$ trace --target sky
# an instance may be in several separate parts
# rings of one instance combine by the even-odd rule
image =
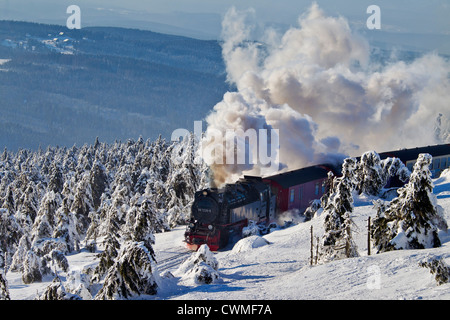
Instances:
[[[233,6],[239,9],[254,8],[257,23],[286,29],[297,24],[299,16],[311,5],[312,1],[306,0],[188,0],[72,0],[0,0],[0,21],[6,19],[59,24],[65,25],[68,15],[65,9],[70,5],[78,5],[81,10],[81,18],[82,26],[111,26],[130,27],[183,35],[206,39],[220,39],[221,22],[228,9]],[[347,18],[351,26],[355,28],[364,28],[369,14],[365,13],[368,6],[374,4],[379,6],[381,10],[381,31],[386,32],[416,33],[423,34],[443,34],[450,35],[450,1],[446,0],[412,1],[398,0],[394,1],[378,0],[316,0],[320,7],[329,15],[336,16],[341,15]]]

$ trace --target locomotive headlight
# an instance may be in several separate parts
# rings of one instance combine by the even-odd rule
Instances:
[[[189,225],[190,228],[194,228],[195,224],[191,222]]]
[[[208,228],[211,232],[213,230],[213,226],[212,225],[208,225]]]

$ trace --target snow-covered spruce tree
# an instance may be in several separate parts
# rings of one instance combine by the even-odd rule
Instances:
[[[94,298],[97,300],[111,300],[132,299],[144,295],[155,295],[158,291],[156,263],[153,253],[149,251],[143,242],[138,242],[130,241],[125,243],[121,249],[117,258],[113,266],[109,269],[104,281],[103,286]]]
[[[410,177],[411,172],[408,169],[404,164],[399,158],[393,158],[389,157],[381,161],[380,166],[381,164],[381,174],[383,181],[383,187],[387,184],[389,179],[392,177],[398,177],[401,182],[406,183]]]
[[[364,193],[367,195],[378,195],[385,184],[383,184],[383,178],[381,172],[381,160],[378,154],[374,151],[368,151],[363,154],[359,162],[355,171],[356,177],[356,183],[355,190],[360,194]]]
[[[30,181],[25,191],[22,195],[21,203],[16,212],[15,217],[25,233],[29,233],[30,232],[38,211],[39,203],[39,196],[35,189],[37,189],[34,182]]]
[[[47,254],[42,258],[45,262],[47,267],[55,270],[56,266],[62,269],[62,271],[67,272],[69,268],[69,264],[67,259],[64,254],[64,253],[56,249],[54,249],[49,253]]]
[[[41,282],[43,274],[42,273],[42,265],[41,258],[35,254],[32,250],[28,250],[25,259],[23,263],[23,268],[22,279],[23,283],[28,284],[36,282]]]
[[[342,177],[336,178],[333,184],[330,195],[324,208],[324,226],[325,232],[322,238],[320,257],[320,261],[325,262],[338,259],[358,256],[356,245],[352,238],[351,231],[352,221],[350,215],[353,212],[352,181],[357,162],[355,158],[346,158],[342,166]]]
[[[183,280],[190,282],[194,284],[210,284],[216,282],[220,279],[218,271],[218,262],[213,253],[210,251],[208,246],[204,244],[185,261],[184,261],[173,274],[177,276],[181,276]]]
[[[171,163],[166,185],[166,193],[168,197],[167,207],[169,224],[172,228],[180,224],[186,224],[189,218],[190,207],[194,200],[195,191],[205,187],[205,177],[203,177],[206,171],[207,167],[203,160],[200,156],[198,151],[199,147],[199,141],[194,133],[189,133],[180,141],[174,142],[171,146]]]
[[[355,190],[360,194],[379,196],[382,190],[392,177],[398,177],[404,184],[409,179],[410,173],[406,166],[402,162],[399,158],[388,158],[381,160],[379,155],[374,151],[368,151],[362,155],[362,156],[355,171]]]
[[[331,171],[330,170],[327,174],[327,180],[323,183],[325,183],[325,192],[320,199],[321,203],[321,207],[324,208],[327,204],[332,192],[333,188],[334,188],[335,176],[333,172]]]
[[[76,228],[77,224],[76,218],[74,214],[69,211],[67,203],[67,199],[63,199],[63,202],[61,206],[56,212],[56,225],[54,229],[52,237],[55,238],[60,239],[65,242],[68,251],[67,253],[80,250],[79,242],[80,243],[79,235]]]
[[[26,258],[28,252],[31,248],[31,242],[30,242],[28,234],[25,233],[20,239],[19,242],[17,249],[14,253],[13,257],[12,258],[12,262],[10,266],[10,270],[13,271],[23,272],[24,266],[24,262]]]
[[[311,201],[310,204],[303,214],[304,218],[304,221],[308,221],[312,219],[316,213],[321,207],[321,203],[320,199],[315,199]]]
[[[137,194],[131,199],[131,206],[126,215],[126,221],[123,227],[123,239],[127,241],[143,242],[147,249],[151,251],[155,240],[153,234],[154,231],[152,221],[154,218],[156,209],[152,207],[151,203],[146,199]]]
[[[388,205],[376,205],[377,211],[376,218],[372,221],[371,236],[375,246],[379,252],[402,249],[419,249],[437,247],[441,245],[438,235],[438,229],[447,230],[447,224],[443,216],[443,210],[441,206],[437,205],[436,197],[433,193],[433,184],[429,167],[432,161],[431,155],[427,154],[420,154],[416,162],[408,184],[398,190],[399,196],[391,201]]]
[[[156,233],[170,231],[171,229],[168,223],[168,214],[166,210],[162,209],[158,209],[155,203],[155,196],[153,193],[152,184],[149,180],[145,189],[145,193],[142,196],[143,200],[149,203],[148,209],[152,210],[152,225]]]
[[[60,196],[53,191],[48,191],[44,196],[41,201],[37,215],[32,228],[31,235],[31,240],[33,246],[40,241],[51,237],[53,232],[53,228],[55,224],[56,211],[59,206],[61,201]]]
[[[48,184],[48,190],[56,193],[60,193],[62,190],[64,183],[63,177],[62,170],[59,164],[60,163],[53,162],[50,169],[50,172]]]
[[[5,197],[1,200],[3,200],[1,206],[2,208],[6,209],[12,214],[14,214],[16,210],[16,206],[15,204],[16,202],[14,198],[14,194],[12,185],[8,185]]]
[[[75,192],[73,201],[70,207],[70,211],[74,213],[76,217],[77,223],[77,231],[80,236],[84,237],[87,230],[90,224],[89,213],[94,210],[94,205],[90,181],[90,177],[89,172],[84,172],[82,175],[75,188]]]
[[[40,296],[36,297],[37,300],[82,300],[80,299],[82,298],[77,295],[73,294],[67,292],[59,276],[57,275],[56,275],[51,284],[46,287],[44,291]]]
[[[101,230],[101,234],[105,234],[105,238],[103,244],[105,249],[98,256],[100,259],[99,263],[94,271],[93,280],[98,282],[113,264],[120,248],[119,237],[119,232],[120,228],[115,210],[113,208],[107,212],[106,220],[102,223]]]
[[[0,207],[0,253],[2,253],[2,258],[0,262],[0,267],[3,267],[5,262],[5,257],[9,265],[13,255],[16,250],[21,237],[23,233],[21,226],[17,222],[14,215],[10,214],[9,210]]]
[[[100,161],[96,160],[93,165],[90,171],[90,180],[94,209],[96,209],[100,206],[101,200],[101,196],[105,190],[107,186],[107,178],[106,169]]]
[[[450,268],[447,264],[442,257],[431,256],[430,258],[430,256],[423,259],[423,260],[419,262],[419,266],[427,268],[429,268],[430,272],[435,275],[435,279],[438,285],[441,285],[450,282]]]
[[[89,216],[91,222],[87,231],[84,239],[85,245],[85,247],[88,251],[93,253],[97,251],[97,240],[98,230],[100,222],[100,218],[98,212],[96,211],[91,211],[89,215]]]
[[[119,224],[123,223],[127,212],[129,208],[129,205],[132,194],[133,187],[130,174],[132,168],[128,165],[123,165],[116,174],[115,178],[111,186],[112,190],[110,210],[115,210],[116,218]]]
[[[93,290],[91,284],[91,278],[89,274],[86,269],[81,270],[83,271],[77,270],[71,270],[67,275],[64,285],[67,291],[73,294],[80,296],[84,300],[92,300],[91,290]]]
[[[10,300],[10,296],[9,292],[8,283],[6,279],[6,277],[3,272],[3,270],[4,269],[0,268],[0,300]]]

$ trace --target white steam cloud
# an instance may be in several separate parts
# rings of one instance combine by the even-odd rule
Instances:
[[[268,129],[279,129],[279,170],[289,170],[329,161],[341,155],[359,155],[368,150],[386,151],[401,148],[443,143],[439,137],[449,136],[442,133],[436,134],[436,121],[438,117],[450,119],[450,63],[435,53],[427,54],[409,63],[399,61],[380,66],[370,62],[370,49],[367,41],[351,30],[346,19],[326,16],[317,4],[313,4],[307,13],[299,18],[298,25],[281,35],[272,30],[267,30],[261,43],[248,40],[254,30],[254,10],[240,12],[231,7],[223,21],[223,56],[226,63],[228,80],[236,85],[238,92],[227,92],[206,119],[208,126],[203,144],[210,151],[219,145],[225,149],[224,141],[211,138],[219,132],[225,137],[227,130]],[[221,152],[204,152],[203,156],[212,166],[217,184],[235,181],[241,174],[273,174],[273,169],[258,165],[243,165],[218,163],[217,158],[222,156]]]

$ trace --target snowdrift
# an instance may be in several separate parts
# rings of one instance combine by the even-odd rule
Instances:
[[[242,239],[237,242],[234,246],[232,250],[232,253],[246,252],[252,249],[261,247],[269,244],[269,241],[262,237],[260,236],[254,235]]]

